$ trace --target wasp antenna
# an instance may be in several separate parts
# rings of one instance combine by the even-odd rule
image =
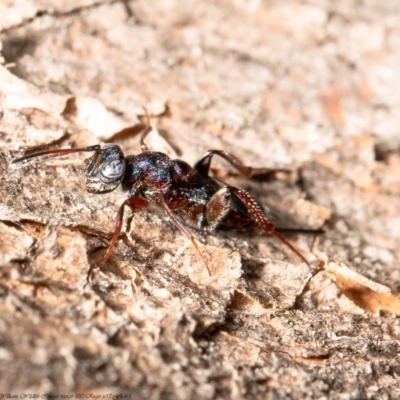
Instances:
[[[79,152],[89,152],[98,150],[102,147],[99,144],[90,146],[79,148],[59,149],[53,150],[46,150],[26,155],[15,159],[10,162],[13,163],[17,163],[32,158],[40,157],[40,162],[41,161],[47,158],[56,157]],[[41,156],[46,156],[42,158]]]
[[[11,164],[15,164],[18,163],[23,162],[21,165],[13,169],[8,175],[11,175],[20,170],[41,162],[51,158],[67,155],[72,153],[85,152],[92,152],[100,149],[102,147],[99,145],[94,145],[85,147],[78,148],[68,149],[46,150],[26,155],[15,159],[11,161]]]
[[[150,123],[150,119],[149,114],[146,108],[147,107],[143,107],[144,113],[145,111],[146,121],[146,125],[147,125],[144,131],[141,136],[140,141],[141,148],[142,152],[147,151],[149,150],[147,146],[144,142],[145,137],[151,132],[153,128],[152,127]]]

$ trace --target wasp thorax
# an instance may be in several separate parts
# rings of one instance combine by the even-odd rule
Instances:
[[[96,151],[95,154],[86,161],[85,180],[86,189],[92,193],[105,193],[114,190],[120,184],[125,172],[126,164],[123,153],[117,145],[108,144],[102,146],[101,149]]]

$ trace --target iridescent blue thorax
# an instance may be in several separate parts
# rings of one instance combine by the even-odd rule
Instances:
[[[145,194],[153,191],[162,192],[168,191],[172,184],[173,180],[171,169],[171,159],[165,154],[158,152],[147,151],[140,154],[126,157],[126,161],[127,167],[122,182],[122,189],[129,195]]]

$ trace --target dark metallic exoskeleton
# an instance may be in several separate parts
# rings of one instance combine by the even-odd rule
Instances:
[[[209,267],[190,230],[181,221],[181,217],[192,226],[198,229],[213,230],[217,228],[228,229],[242,229],[258,227],[265,233],[276,237],[308,264],[304,256],[276,230],[275,225],[271,223],[257,202],[244,190],[227,185],[223,185],[209,176],[210,165],[214,155],[221,157],[227,161],[244,176],[252,176],[253,168],[243,165],[240,160],[226,151],[209,150],[192,166],[181,160],[169,158],[166,154],[149,150],[144,142],[144,138],[152,129],[149,123],[140,140],[141,154],[124,156],[119,146],[113,144],[97,145],[73,149],[49,150],[27,155],[13,160],[13,164],[33,158],[37,159],[25,163],[15,169],[17,170],[49,158],[79,152],[95,152],[86,162],[85,183],[87,190],[92,193],[105,193],[115,190],[120,184],[128,197],[121,205],[117,213],[115,230],[109,246],[100,262],[107,260],[121,231],[125,206],[129,206],[134,213],[146,208],[152,203],[163,209],[171,220],[191,241],[211,274]]]

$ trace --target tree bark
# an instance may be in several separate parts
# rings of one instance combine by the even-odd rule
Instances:
[[[400,367],[400,269],[400,101],[397,78],[400,72],[400,28],[393,17],[398,14],[398,2],[296,1],[168,1],[22,0],[0,5],[0,20],[3,63],[0,67],[0,298],[0,393],[10,396],[25,395],[111,398],[116,395],[132,399],[321,399],[398,398]],[[149,148],[192,163],[208,149],[226,149],[254,168],[286,168],[272,180],[262,176],[244,180],[223,161],[213,160],[213,175],[250,192],[281,228],[325,229],[325,235],[292,234],[285,236],[310,262],[309,267],[274,237],[234,232],[194,233],[213,272],[209,277],[199,254],[163,214],[151,209],[126,217],[123,232],[108,262],[98,264],[112,235],[116,211],[125,198],[120,190],[101,196],[84,192],[84,155],[35,164],[13,172],[12,160],[28,152],[51,148],[86,146],[106,142],[118,143],[126,155],[140,152],[139,138],[145,106],[154,128],[146,141]]]

